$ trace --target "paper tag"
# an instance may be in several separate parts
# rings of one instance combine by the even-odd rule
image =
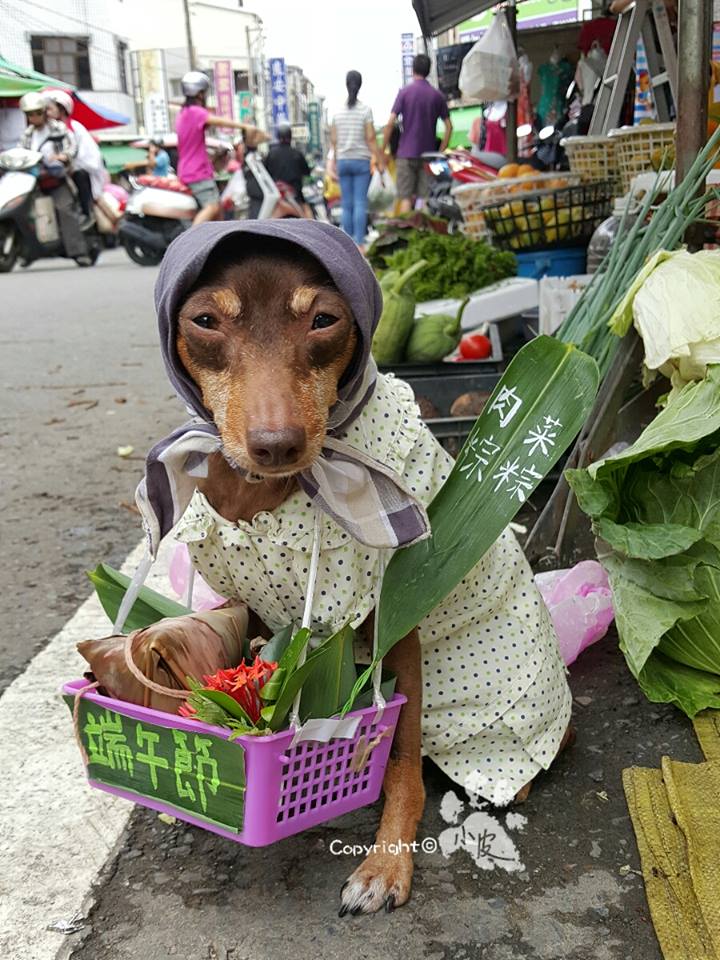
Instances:
[[[306,721],[296,732],[291,743],[291,747],[304,740],[326,742],[333,738],[340,738],[351,739],[355,734],[361,718],[357,717],[346,717],[342,718],[317,718]]]

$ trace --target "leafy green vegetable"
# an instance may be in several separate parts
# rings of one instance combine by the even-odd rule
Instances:
[[[191,612],[187,607],[167,598],[147,587],[142,587],[123,627],[123,631],[126,635],[134,630],[143,628],[164,618],[185,615]],[[87,574],[94,586],[99,599],[110,620],[114,623],[124,595],[130,582],[129,578],[105,563],[100,563],[95,569]]]
[[[720,366],[709,366],[707,380],[689,384],[670,397],[667,405],[632,446],[616,457],[597,462],[585,470],[567,471],[566,475],[581,507],[592,517],[594,530],[612,548],[598,557],[608,572],[613,594],[620,644],[629,667],[649,700],[674,703],[690,716],[707,706],[720,707]]]
[[[441,298],[464,298],[467,294],[516,274],[516,260],[512,253],[500,251],[483,241],[477,241],[463,234],[452,234],[444,235],[432,232],[407,231],[408,237],[406,245],[384,258],[387,268],[401,273],[420,260],[426,260],[429,266],[413,279],[413,288],[416,300],[420,302]]]

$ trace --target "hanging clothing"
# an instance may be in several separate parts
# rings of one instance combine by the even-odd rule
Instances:
[[[567,90],[574,76],[574,69],[567,59],[563,58],[555,62],[551,61],[540,66],[538,70],[538,75],[541,85],[541,93],[537,109],[538,116],[542,126],[554,125],[564,112]]]

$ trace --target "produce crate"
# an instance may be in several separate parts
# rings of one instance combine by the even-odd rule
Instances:
[[[614,190],[609,180],[595,183],[582,183],[562,188],[515,195],[514,199],[486,206],[484,212],[486,222],[493,234],[493,243],[500,248],[520,253],[527,253],[557,247],[586,246],[596,227],[609,216]]]
[[[491,395],[502,374],[502,364],[493,362],[489,359],[484,361],[444,362],[433,364],[397,365],[393,368],[381,367],[381,371],[394,373],[410,385],[418,401],[428,400],[435,409],[435,414],[425,417],[426,423],[445,449],[452,455],[456,456],[475,422],[478,416],[451,416],[450,410],[455,400],[468,393]],[[499,342],[499,334],[495,326],[491,324],[488,334],[492,343]]]
[[[633,177],[648,170],[659,169],[661,165],[668,166],[674,165],[670,159],[662,160],[668,151],[674,151],[675,135],[675,123],[663,123],[661,124],[642,124],[632,127],[624,127],[609,131],[609,136],[617,143],[617,156],[623,193],[627,193],[630,189]]]
[[[574,136],[560,140],[560,146],[565,149],[572,172],[580,176],[582,182],[610,181],[614,187],[618,187],[620,183],[620,174],[617,156],[617,140],[607,136]]]
[[[581,182],[577,175],[562,173],[552,173],[544,174],[539,172],[535,175],[517,178],[498,178],[485,182],[475,182],[456,186],[451,191],[459,206],[463,215],[462,232],[477,239],[485,239],[492,236],[485,218],[486,207],[516,199],[517,195],[545,189],[558,188]]]
[[[388,699],[379,723],[375,722],[377,712],[374,706],[349,712],[346,718],[358,718],[358,726],[352,738],[334,738],[327,742],[302,741],[292,747],[293,732],[289,730],[263,736],[240,736],[230,742],[230,730],[128,703],[89,691],[79,697],[77,731],[87,756],[87,773],[90,786],[172,816],[247,846],[265,846],[378,800],[399,711],[406,698],[397,693]],[[89,685],[83,679],[65,684],[61,692],[72,711],[78,693]],[[352,769],[355,752],[380,735],[362,770]]]

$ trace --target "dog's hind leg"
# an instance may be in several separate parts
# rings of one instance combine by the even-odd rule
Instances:
[[[422,677],[420,645],[417,630],[413,630],[395,646],[383,662],[397,677],[397,691],[407,696],[407,702],[402,708],[383,785],[385,801],[382,817],[373,849],[342,887],[340,915],[374,912],[383,907],[389,912],[409,899],[413,870],[413,855],[412,846],[424,808],[425,796],[422,778],[421,749]]]

